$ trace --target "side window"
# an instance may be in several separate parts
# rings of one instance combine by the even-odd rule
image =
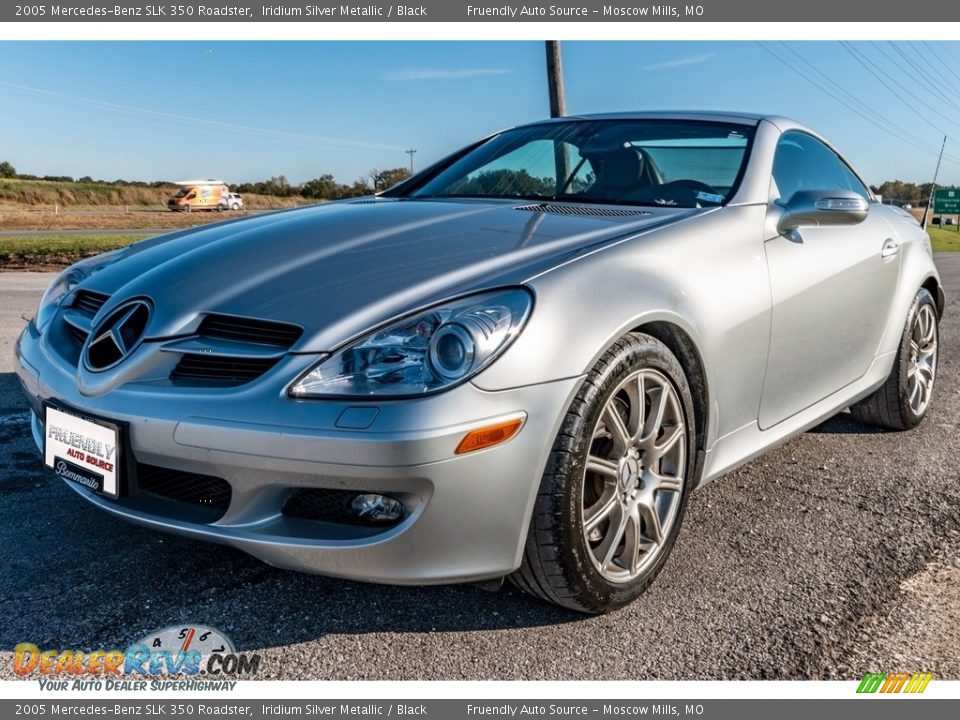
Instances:
[[[778,144],[774,160],[773,174],[781,199],[788,200],[798,190],[822,190],[841,189],[856,192],[866,199],[870,199],[869,192],[855,175],[839,157],[828,147],[813,137],[802,132],[792,131],[784,134]]]

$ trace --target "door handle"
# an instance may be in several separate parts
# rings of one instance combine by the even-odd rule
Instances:
[[[899,242],[893,239],[888,239],[883,242],[881,253],[881,258],[885,259],[889,259],[894,257],[898,254],[900,246]]]

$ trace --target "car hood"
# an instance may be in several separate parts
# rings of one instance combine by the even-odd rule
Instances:
[[[476,290],[519,283],[589,249],[707,211],[670,208],[617,209],[588,206],[551,206],[549,212],[531,202],[375,199],[370,198],[278,212],[159,236],[133,245],[119,260],[93,275],[84,287],[111,295],[100,316],[130,297],[151,297],[155,307],[147,338],[156,339],[184,334],[207,312],[296,323],[306,331],[293,349],[306,352],[325,352],[381,323],[422,306]]]

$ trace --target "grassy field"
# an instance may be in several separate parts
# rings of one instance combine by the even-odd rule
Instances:
[[[936,252],[953,252],[960,251],[960,233],[957,226],[947,227],[928,226],[928,232],[931,238],[933,249]]]
[[[172,229],[190,227],[242,217],[248,213],[242,212],[207,212],[175,213],[163,210],[149,211],[125,212],[123,208],[112,210],[106,209],[94,212],[83,211],[54,213],[53,211],[13,211],[0,209],[0,231],[39,230],[50,231],[52,235],[61,230],[88,230],[94,235],[97,230],[116,229],[142,230],[146,228],[155,229]]]
[[[0,211],[45,207],[51,210],[56,206],[67,209],[78,208],[128,207],[165,209],[167,200],[180,188],[175,186],[153,187],[118,186],[92,182],[88,183],[57,181],[10,179],[0,179]],[[306,202],[303,198],[285,198],[252,194],[245,194],[244,199],[248,208],[257,210],[292,206]]]
[[[91,234],[78,236],[68,235],[19,236],[0,237],[0,270],[53,269],[66,266],[82,258],[127,245],[148,236],[140,234],[106,235]]]

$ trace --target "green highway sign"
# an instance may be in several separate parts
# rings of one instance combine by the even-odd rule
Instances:
[[[943,188],[935,190],[933,212],[936,214],[960,214],[960,189],[952,188]]]

